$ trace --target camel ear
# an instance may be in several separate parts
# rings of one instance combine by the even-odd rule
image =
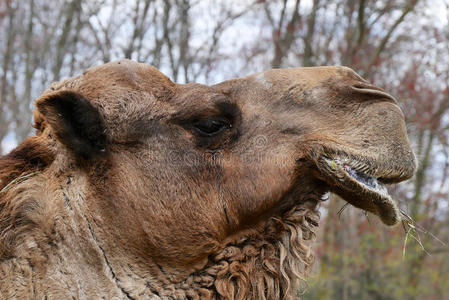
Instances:
[[[45,122],[49,124],[53,130],[58,140],[63,144],[78,158],[88,159],[104,152],[106,144],[106,138],[104,122],[98,110],[85,98],[81,95],[77,93],[69,91],[60,91],[39,98],[36,102],[37,109],[42,116]]]

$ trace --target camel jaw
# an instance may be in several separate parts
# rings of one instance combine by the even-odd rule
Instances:
[[[330,186],[332,191],[340,196],[346,201],[354,206],[373,213],[379,216],[383,223],[391,226],[397,224],[401,219],[400,212],[396,203],[389,194],[383,179],[374,175],[368,168],[359,165],[355,166],[349,162],[336,158],[332,159],[328,157],[324,157],[320,160],[319,167],[321,172]]]

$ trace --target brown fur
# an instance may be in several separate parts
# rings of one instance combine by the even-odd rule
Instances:
[[[332,67],[273,70],[209,87],[197,84],[177,85],[152,67],[125,60],[94,68],[77,77],[55,84],[36,101],[35,124],[37,135],[26,140],[10,153],[0,159],[0,297],[4,299],[295,299],[302,289],[313,262],[312,246],[319,219],[318,207],[324,193],[330,190],[340,194],[353,205],[378,214],[387,225],[397,222],[394,206],[380,205],[376,195],[350,180],[333,180],[343,175],[324,163],[326,158],[347,161],[386,182],[397,182],[412,176],[415,166],[413,154],[408,143],[402,113],[390,96],[368,84],[348,68]],[[203,130],[216,132],[209,136]]]

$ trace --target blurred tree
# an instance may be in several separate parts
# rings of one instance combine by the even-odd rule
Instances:
[[[2,39],[4,36],[5,46],[2,52],[4,53],[2,63],[2,74],[0,92],[0,117],[5,120],[0,123],[0,140],[2,140],[7,133],[9,128],[8,124],[10,119],[8,110],[9,106],[6,98],[10,95],[9,89],[15,88],[9,86],[8,77],[10,73],[11,62],[11,58],[13,50],[14,37],[16,33],[16,29],[14,25],[16,15],[17,11],[17,7],[10,1],[6,1],[3,8],[5,10],[3,11],[1,21],[4,25],[5,31],[2,36]],[[0,146],[0,150],[2,150],[1,145]]]

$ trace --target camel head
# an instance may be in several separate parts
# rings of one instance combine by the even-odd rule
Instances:
[[[135,284],[125,280],[125,270],[139,270],[140,277],[165,278],[151,287],[161,295],[165,283],[208,286],[214,286],[214,294],[224,295],[231,292],[214,277],[209,285],[187,280],[191,274],[204,274],[217,266],[216,262],[238,248],[245,248],[249,240],[265,239],[267,245],[277,238],[282,239],[282,231],[297,221],[282,221],[293,211],[302,212],[299,229],[293,230],[299,242],[310,239],[308,228],[317,226],[317,205],[328,191],[336,193],[352,205],[377,215],[386,225],[394,225],[400,221],[399,211],[385,185],[406,180],[413,175],[416,164],[407,136],[403,113],[392,96],[365,81],[348,67],[329,67],[277,69],[209,86],[193,83],[176,85],[152,66],[124,60],[89,69],[82,75],[55,84],[36,101],[35,124],[37,135],[6,157],[11,161],[21,153],[22,160],[27,160],[27,148],[45,148],[46,160],[41,159],[35,180],[45,183],[46,196],[40,196],[40,208],[53,207],[51,218],[72,215],[78,224],[87,223],[93,242],[99,244],[107,263],[127,294]],[[249,276],[246,289],[254,295],[268,294],[270,283],[266,281],[262,290],[257,294]],[[309,248],[299,248],[295,259],[309,265]],[[286,276],[274,262],[272,273],[284,277],[295,276],[294,267]],[[282,250],[273,250],[278,266],[282,261]],[[290,286],[278,289],[278,295],[285,294]],[[234,298],[242,286],[236,283]],[[251,268],[242,262],[241,268]]]

